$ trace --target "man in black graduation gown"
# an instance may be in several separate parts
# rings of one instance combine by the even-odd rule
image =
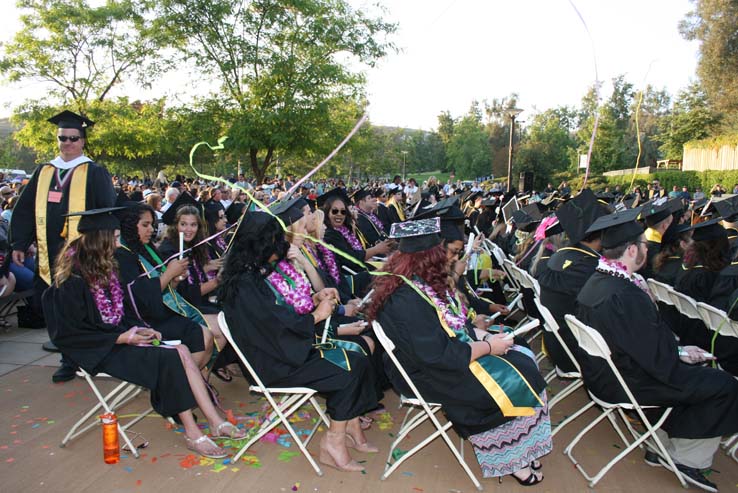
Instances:
[[[353,200],[356,210],[356,225],[366,243],[365,248],[371,247],[387,238],[385,227],[379,218],[375,213],[377,209],[377,198],[373,196],[372,191],[365,188],[361,188],[353,194]]]
[[[645,221],[648,227],[644,233],[648,247],[647,260],[643,267],[639,273],[646,279],[654,277],[653,266],[654,259],[661,250],[662,239],[667,230],[672,223],[674,219],[668,204],[664,203],[659,204],[651,203],[642,208],[641,216]]]
[[[69,111],[65,111],[47,120],[58,127],[56,136],[60,155],[48,163],[38,167],[19,198],[14,210],[10,228],[12,260],[21,267],[28,249],[35,241],[37,246],[36,274],[34,280],[34,294],[40,314],[40,295],[50,284],[53,277],[55,260],[66,241],[76,238],[78,219],[62,217],[69,212],[112,207],[116,197],[111,177],[106,169],[96,164],[83,153],[86,140],[86,130],[94,125],[93,121]],[[54,374],[52,379],[55,383],[74,379],[76,369],[62,356],[62,365]],[[37,228],[45,224],[45,231]]]
[[[663,321],[641,278],[633,277],[646,261],[647,249],[642,227],[634,220],[637,211],[625,211],[600,218],[588,231],[602,230],[603,259],[578,296],[578,318],[599,332],[608,343],[614,363],[640,404],[674,408],[658,435],[687,482],[708,491],[718,490],[700,471],[710,467],[722,436],[735,434],[738,429],[738,381],[722,370],[695,365],[708,359],[706,353],[695,346],[678,347],[673,333]],[[605,360],[579,354],[585,384],[592,393],[609,402],[628,402]],[[645,461],[654,466],[664,465],[665,461],[653,452],[647,452]],[[633,314],[637,314],[637,323],[633,323]]]
[[[537,278],[541,287],[541,301],[551,312],[558,324],[561,336],[575,357],[578,351],[578,346],[565,321],[565,314],[576,314],[576,298],[583,286],[595,270],[599,259],[600,233],[586,234],[587,229],[599,217],[607,213],[606,209],[599,204],[592,190],[586,189],[559,208],[556,212],[559,222],[569,239],[569,246],[561,248],[553,254]],[[547,353],[554,363],[565,372],[577,371],[574,365],[555,337],[548,332],[544,332],[544,341]]]

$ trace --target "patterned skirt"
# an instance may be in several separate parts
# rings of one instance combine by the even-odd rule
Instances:
[[[531,416],[518,417],[490,430],[469,437],[472,446],[483,473],[483,478],[497,477],[511,474],[527,466],[532,462],[551,452],[552,446],[550,419],[548,412],[547,397],[544,390],[540,396],[545,405],[535,409],[535,414]],[[515,346],[515,350],[523,350],[519,346]]]

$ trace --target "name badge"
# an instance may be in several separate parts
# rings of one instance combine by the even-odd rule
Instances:
[[[61,202],[62,196],[62,192],[56,191],[49,191],[48,194],[48,202],[59,203]]]

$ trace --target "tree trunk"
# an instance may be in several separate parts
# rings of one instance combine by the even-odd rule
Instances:
[[[260,164],[258,157],[258,148],[250,148],[249,152],[251,168],[257,184],[262,184],[267,171],[271,164],[273,156],[274,148],[269,147],[267,150],[264,160]]]

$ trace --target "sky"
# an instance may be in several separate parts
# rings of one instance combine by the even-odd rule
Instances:
[[[400,25],[392,39],[399,49],[379,62],[376,67],[366,70],[370,117],[373,124],[433,130],[437,125],[437,115],[448,110],[455,118],[465,114],[473,101],[498,99],[517,92],[522,113],[517,119],[523,123],[537,112],[563,105],[576,106],[596,80],[603,81],[602,96],[608,97],[611,79],[622,74],[638,90],[649,84],[659,89],[666,88],[673,96],[695,79],[698,43],[685,41],[678,32],[678,23],[691,8],[690,0],[384,0],[384,18]],[[135,99],[149,99],[165,95],[176,103],[186,103],[195,88],[213,87],[206,83],[198,85],[191,69],[184,68],[181,72],[170,74],[146,91],[129,84],[118,89],[117,95],[126,94]],[[29,82],[22,84],[0,86],[0,117],[8,116],[19,101],[42,95],[45,89],[40,83]],[[11,4],[0,18],[0,41],[8,41],[20,27],[19,10]],[[349,0],[353,6],[374,10],[372,1]],[[572,4],[576,6],[587,27],[579,17]]]

